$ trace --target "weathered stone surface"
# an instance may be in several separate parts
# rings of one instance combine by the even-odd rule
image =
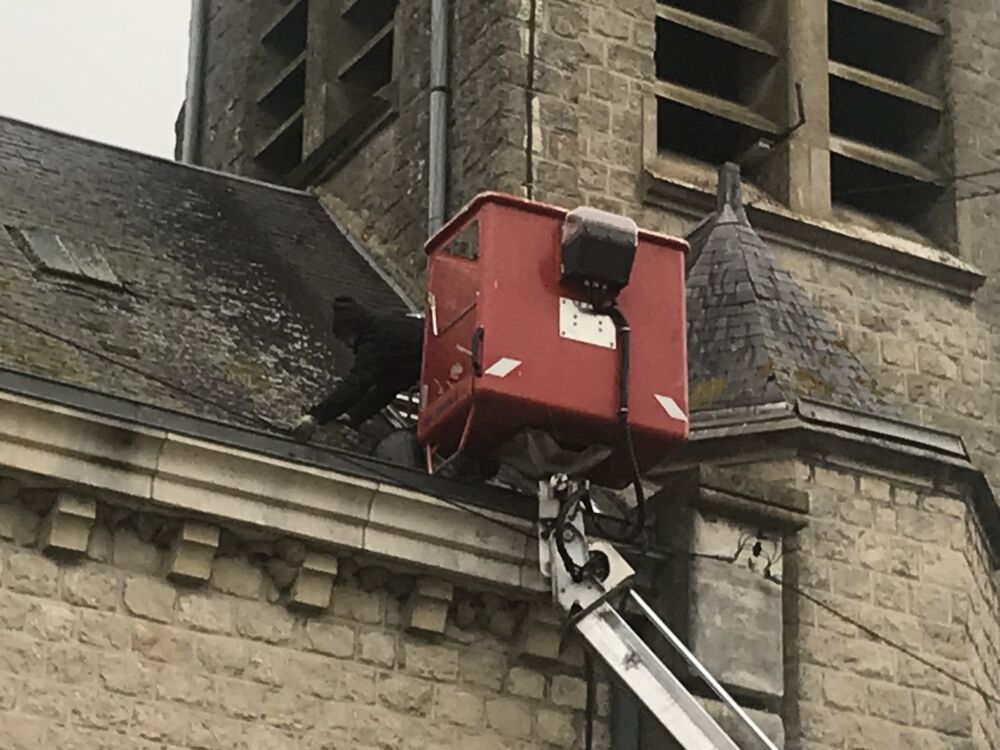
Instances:
[[[309,552],[304,560],[296,576],[290,595],[290,603],[299,607],[316,610],[323,610],[329,607],[334,583],[338,569],[338,562],[335,556],[313,552]]]
[[[41,521],[39,516],[18,502],[0,504],[0,539],[9,539],[22,546],[32,545],[37,537]]]
[[[562,630],[560,622],[554,612],[548,607],[536,607],[530,611],[522,624],[520,633],[518,638],[520,650],[525,654],[535,657],[555,661],[559,659],[562,642]]]
[[[129,612],[140,617],[165,623],[171,619],[176,598],[176,591],[172,586],[157,580],[144,577],[132,577],[127,580],[125,584],[123,601]]]
[[[507,670],[507,657],[502,653],[487,651],[466,650],[461,652],[459,659],[459,668],[461,681],[496,691],[501,689]]]
[[[88,549],[90,536],[96,517],[97,506],[95,500],[65,493],[60,493],[45,519],[41,531],[41,548],[48,552],[59,552],[77,554],[85,553]]]
[[[235,614],[232,602],[222,597],[192,594],[181,597],[178,603],[177,612],[177,618],[178,622],[199,631],[214,633],[231,633],[235,626]]]
[[[113,568],[99,568],[88,566],[82,566],[66,572],[63,581],[63,592],[65,600],[74,605],[97,609],[112,610],[116,608],[122,588],[120,573]]]
[[[159,571],[160,561],[160,552],[154,545],[142,541],[132,529],[122,528],[114,533],[113,564],[118,567],[138,573],[155,574]]]
[[[504,698],[494,698],[486,701],[486,716],[488,726],[506,736],[517,738],[525,738],[530,737],[532,729],[532,711],[529,704],[520,700]]]
[[[540,699],[544,696],[546,680],[544,674],[525,668],[517,667],[511,669],[507,677],[506,692],[523,697]]]
[[[241,602],[236,605],[236,629],[239,634],[250,639],[265,641],[271,643],[282,643],[288,641],[291,637],[295,622],[294,617],[288,613],[271,605],[251,602]]]
[[[190,582],[201,582],[209,580],[213,572],[213,562],[219,542],[219,527],[190,521],[182,524],[178,530],[171,547],[167,562],[168,575],[173,579]]]
[[[330,624],[322,622],[312,621],[306,624],[305,634],[307,643],[309,648],[318,652],[341,658],[349,658],[354,654],[355,644],[355,633],[353,629],[344,625]]]
[[[435,691],[434,708],[434,716],[446,722],[472,727],[476,727],[482,725],[484,718],[484,699],[460,687],[448,685],[438,685]]]
[[[538,711],[537,720],[537,737],[543,741],[564,748],[573,748],[576,741],[577,736],[572,713],[564,711],[556,711],[543,709]]]
[[[336,586],[333,592],[332,610],[335,615],[368,624],[377,624],[381,623],[385,613],[385,598],[383,592],[367,592],[352,586]]]
[[[359,637],[359,660],[390,668],[394,665],[396,658],[396,642],[393,634],[377,631],[362,632]]]
[[[428,633],[441,634],[445,632],[448,615],[454,595],[454,589],[451,584],[437,579],[422,578],[417,581],[414,591],[410,595],[403,613],[407,627],[413,630]]]
[[[217,558],[212,565],[211,582],[213,587],[225,593],[250,599],[255,599],[261,597],[263,590],[263,577],[261,571],[245,560],[233,558]]]
[[[459,653],[451,647],[419,643],[410,641],[403,644],[401,652],[403,666],[406,671],[422,677],[438,680],[453,680],[458,676],[459,668]]]
[[[7,562],[6,573],[9,587],[14,591],[41,596],[51,596],[55,593],[57,586],[58,566],[34,551],[17,551],[10,555]]]

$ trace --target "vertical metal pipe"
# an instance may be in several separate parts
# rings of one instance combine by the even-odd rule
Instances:
[[[449,46],[449,0],[431,0],[431,33],[430,120],[428,198],[428,234],[433,235],[444,223],[447,199],[448,153],[447,122],[449,103],[448,70]]]
[[[189,37],[189,54],[181,156],[184,163],[193,164],[198,158],[199,152],[204,90],[204,75],[207,34],[209,0],[192,0]]]

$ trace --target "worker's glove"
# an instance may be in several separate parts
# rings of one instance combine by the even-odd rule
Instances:
[[[356,425],[349,415],[343,414],[335,419],[334,423],[342,427],[347,427],[354,430],[358,430],[358,425]]]
[[[312,415],[302,415],[292,428],[292,434],[295,439],[304,442],[308,442],[314,435],[319,425],[316,419]]]

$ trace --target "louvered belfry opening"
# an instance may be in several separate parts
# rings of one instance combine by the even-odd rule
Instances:
[[[255,152],[255,159],[269,170],[279,175],[286,174],[302,161],[305,111],[308,11],[308,0],[289,0],[267,26],[260,40],[265,50],[266,65],[270,73],[258,95],[257,102],[263,136]]]
[[[390,85],[394,77],[395,19],[397,0],[334,0],[333,5],[341,10],[333,16],[329,32],[332,36],[329,48],[333,57],[329,84],[327,108],[332,115],[327,127],[329,133],[353,119],[375,97]]]
[[[785,126],[786,85],[782,73],[784,51],[780,40],[785,4],[780,0],[662,0],[657,4],[656,50],[658,149],[713,165],[738,159],[759,141],[773,139]]]
[[[941,177],[945,172],[945,124],[941,66],[943,54],[944,29],[929,16],[934,6],[926,0],[829,0],[829,27],[830,146],[833,202],[919,226],[942,197]]]

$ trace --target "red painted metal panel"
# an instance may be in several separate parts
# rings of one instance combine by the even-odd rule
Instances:
[[[429,267],[419,440],[444,455],[454,452],[465,434],[464,452],[471,455],[488,455],[525,428],[544,429],[570,448],[602,443],[616,448],[616,454],[593,472],[591,479],[610,486],[624,486],[632,475],[621,449],[622,433],[617,415],[620,356],[618,350],[565,338],[560,333],[560,298],[583,300],[581,294],[560,284],[560,232],[567,211],[505,195],[481,194],[428,243]],[[630,423],[642,469],[661,461],[687,438],[687,387],[683,241],[642,231],[630,283],[619,295],[619,307],[631,323]],[[451,254],[457,248],[466,256],[475,247],[479,253],[474,259]]]

